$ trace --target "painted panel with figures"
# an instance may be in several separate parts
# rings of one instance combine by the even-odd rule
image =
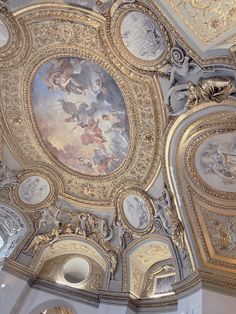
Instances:
[[[21,182],[18,189],[18,193],[21,200],[23,202],[30,205],[34,205],[40,203],[45,200],[48,196],[50,192],[50,187],[48,183],[43,177],[37,176],[31,176],[27,178],[22,182]]]
[[[105,175],[113,172],[121,166],[127,154],[129,146],[129,130],[127,113],[123,96],[118,86],[112,77],[98,65],[88,60],[74,57],[64,57],[51,60],[42,66],[34,77],[32,88],[32,104],[38,130],[48,151],[58,160],[66,166],[71,169],[82,174],[94,176],[101,175]]]
[[[158,29],[154,24],[150,18],[141,12],[137,11],[132,11],[127,14],[124,18],[121,24],[121,37],[124,44],[127,49],[136,57],[141,59],[145,61],[152,61],[158,58],[163,54],[165,49],[164,44],[164,40],[161,33]]]
[[[138,230],[142,230],[147,228],[149,226],[150,222],[150,210],[148,205],[143,198],[135,194],[129,194],[124,198],[123,203],[123,212],[125,220],[127,221],[129,225]]]
[[[9,33],[6,26],[4,22],[0,19],[0,48],[6,45],[9,39]]]
[[[230,192],[236,192],[236,133],[230,133],[228,134],[223,134],[214,136],[210,138],[202,144],[200,146],[197,151],[195,159],[196,166],[199,173],[203,180],[208,184],[214,188],[220,190]]]

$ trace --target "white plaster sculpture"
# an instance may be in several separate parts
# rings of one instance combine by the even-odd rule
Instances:
[[[14,186],[18,184],[17,172],[9,169],[5,163],[1,160],[0,163],[0,188],[6,187],[6,186],[10,187]]]

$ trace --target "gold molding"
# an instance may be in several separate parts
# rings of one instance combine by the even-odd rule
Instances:
[[[130,232],[135,234],[139,236],[141,236],[148,233],[152,230],[153,226],[154,216],[155,212],[154,207],[147,193],[138,187],[136,186],[131,186],[125,188],[118,192],[116,199],[116,208],[118,215],[118,219],[123,221],[126,227]],[[123,203],[124,199],[129,195],[133,195],[137,196],[143,200],[148,207],[149,215],[149,222],[145,228],[143,229],[138,229],[132,226],[128,221],[125,215],[123,207]]]
[[[44,207],[48,207],[50,204],[55,202],[58,196],[58,192],[62,190],[60,182],[53,174],[46,170],[42,168],[36,169],[38,168],[33,168],[35,169],[29,169],[25,170],[20,173],[17,186],[15,186],[10,196],[11,197],[13,202],[23,209],[25,211],[33,211],[33,212],[38,209],[40,209]],[[50,189],[48,196],[41,202],[36,204],[31,205],[26,203],[23,201],[21,199],[18,192],[20,184],[25,180],[32,176],[37,176],[41,177],[46,180],[49,185]]]
[[[200,181],[193,161],[195,152],[199,144],[208,138],[214,135],[230,132],[235,132],[236,128],[234,111],[226,111],[226,106],[230,106],[235,109],[236,101],[232,99],[228,99],[222,104],[209,103],[200,105],[172,121],[167,131],[165,144],[164,172],[172,191],[175,196],[176,189],[175,184],[178,186],[178,191],[181,195],[181,208],[176,198],[175,201],[178,212],[184,223],[190,248],[195,253],[195,264],[198,269],[206,269],[213,272],[219,273],[223,273],[227,276],[233,276],[235,279],[236,269],[236,258],[232,259],[226,258],[226,253],[215,251],[209,234],[210,230],[206,226],[206,222],[201,213],[201,208],[203,208],[208,212],[214,212],[216,215],[223,214],[232,216],[235,208],[235,193],[229,192],[223,192],[207,186],[205,182]],[[170,164],[170,146],[173,145],[172,140],[177,131],[179,133],[178,138],[175,139],[176,155],[172,164]],[[204,110],[215,106],[221,106],[221,109],[213,113],[203,114]],[[195,119],[190,125],[186,122],[189,117],[195,115]],[[170,171],[170,167],[174,165],[175,174]],[[173,181],[173,175],[175,175],[175,183]],[[184,122],[185,126],[181,128]]]
[[[159,21],[158,16],[145,5],[140,3],[136,3],[132,4],[124,4],[118,7],[116,11],[113,14],[110,21],[106,23],[106,30],[107,37],[109,41],[109,45],[115,54],[132,68],[136,68],[140,70],[147,71],[156,71],[164,66],[168,62],[170,55],[170,51],[172,43],[170,38],[163,24]],[[120,31],[121,25],[123,20],[127,14],[134,11],[142,13],[149,18],[158,29],[163,36],[164,44],[164,51],[161,56],[151,61],[146,61],[139,58],[133,55],[125,46],[121,39]]]
[[[2,96],[2,112],[5,118],[2,124],[6,141],[21,164],[25,167],[30,168],[32,163],[36,166],[44,165],[45,168],[49,167],[59,174],[63,182],[64,188],[61,193],[64,197],[74,200],[78,199],[78,203],[92,205],[96,207],[104,206],[110,208],[114,205],[114,198],[118,190],[131,182],[137,182],[143,190],[147,189],[160,168],[160,156],[161,136],[163,129],[161,103],[159,96],[155,95],[157,81],[150,77],[145,77],[141,81],[126,75],[118,69],[118,64],[114,64],[109,58],[101,40],[99,31],[102,24],[102,20],[93,24],[93,15],[86,11],[85,16],[83,10],[73,9],[73,13],[68,9],[51,10],[47,7],[41,6],[39,12],[33,8],[29,8],[21,14],[16,14],[16,17],[26,24],[31,36],[32,53],[30,58],[26,59],[24,67],[12,69],[11,73],[7,71],[1,78],[3,89]],[[71,171],[49,155],[42,142],[35,126],[31,128],[34,121],[30,106],[30,85],[34,74],[40,65],[53,58],[70,55],[88,58],[102,65],[116,80],[124,95],[128,112],[131,138],[129,151],[126,159],[121,167],[110,175],[95,177],[82,175]],[[77,43],[73,42],[69,48],[63,44],[64,37],[58,32],[58,37],[53,35],[54,43],[50,34],[43,30],[46,22],[55,26],[63,19],[67,19],[67,23],[71,23],[71,27],[78,25],[86,30],[88,38],[80,32],[76,34],[84,37]],[[9,99],[4,92],[6,85],[9,91],[7,95],[13,95]],[[98,49],[95,53],[92,49],[95,42]],[[15,123],[11,116],[16,116],[19,122]],[[76,24],[74,19],[78,14],[78,19]],[[148,151],[148,155],[144,154],[142,150]],[[92,34],[93,42],[91,42],[90,31]],[[23,90],[22,87],[21,78],[23,78]],[[155,105],[158,97],[158,106]],[[46,48],[44,40],[48,43]],[[55,33],[55,28],[51,28]],[[139,110],[135,112],[137,106]],[[70,43],[71,38],[66,44]],[[58,47],[60,42],[62,46]]]

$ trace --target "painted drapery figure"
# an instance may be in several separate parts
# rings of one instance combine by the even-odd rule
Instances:
[[[128,119],[123,96],[118,86],[110,75],[99,66],[91,61],[78,58],[64,57],[52,60],[42,66],[37,73],[33,81],[32,104],[37,126],[44,142],[47,148],[58,160],[71,169],[86,175],[102,175],[110,173],[116,170],[123,162],[127,153],[129,145],[129,132]]]

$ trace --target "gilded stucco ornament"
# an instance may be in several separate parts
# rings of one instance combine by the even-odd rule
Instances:
[[[206,79],[199,79],[198,83],[195,85],[192,83],[182,84],[172,87],[168,92],[166,99],[170,99],[174,94],[178,95],[179,99],[187,97],[187,99],[183,109],[171,115],[179,115],[191,109],[196,106],[200,103],[206,102],[215,101],[219,103],[228,98],[230,95],[235,94],[236,90],[235,86],[234,79],[227,77],[213,77]],[[166,101],[167,106],[170,106],[169,100]]]
[[[34,237],[24,251],[24,254],[28,255],[32,258],[39,253],[40,249],[46,246],[50,247],[60,239],[66,236],[72,236],[81,237],[85,239],[90,239],[96,242],[102,249],[105,253],[108,260],[110,273],[110,279],[114,279],[115,273],[117,269],[118,257],[116,251],[110,242],[113,236],[112,227],[108,225],[107,220],[85,212],[79,212],[67,213],[55,208],[47,208],[48,214],[45,214],[46,208],[43,212],[38,224],[38,228]],[[45,216],[52,219],[48,220],[46,225]]]
[[[13,67],[22,64],[29,55],[31,50],[31,47],[29,35],[27,29],[20,18],[18,21],[11,12],[10,13],[4,5],[0,11],[0,31],[1,29],[0,43],[3,42],[0,48],[0,70]]]
[[[109,22],[107,22],[104,36],[104,40],[107,41],[107,48],[110,54],[114,54],[115,57],[130,68],[141,73],[144,71],[151,72],[156,71],[164,66],[167,62],[170,54],[171,40],[164,26],[155,14],[142,4],[133,2],[135,3],[125,3],[121,5],[113,12]]]
[[[35,230],[31,237],[25,238],[24,247],[19,247],[14,256],[20,262],[36,269],[45,263],[47,276],[54,279],[57,272],[55,261],[62,252],[66,254],[81,254],[98,262],[99,267],[93,269],[96,274],[86,288],[97,289],[102,287],[102,274],[108,274],[105,285],[107,290],[109,280],[117,280],[121,277],[119,261],[123,261],[123,291],[131,290],[138,296],[143,297],[142,283],[144,279],[148,296],[154,293],[154,283],[158,276],[161,268],[162,275],[167,275],[172,263],[159,268],[153,277],[147,272],[155,263],[172,258],[183,270],[175,268],[178,280],[187,274],[187,245],[185,241],[183,224],[178,215],[173,200],[166,186],[162,196],[152,202],[146,191],[160,169],[160,149],[165,121],[159,84],[153,73],[158,74],[170,79],[170,95],[173,87],[180,88],[181,80],[191,79],[191,102],[189,97],[190,89],[186,91],[187,104],[199,104],[192,112],[203,109],[200,103],[204,101],[206,107],[211,106],[210,99],[223,100],[233,92],[233,82],[232,69],[210,67],[209,72],[216,69],[214,79],[201,77],[205,70],[191,58],[196,55],[190,50],[191,57],[185,54],[178,61],[177,48],[172,50],[171,70],[167,73],[157,71],[169,61],[171,40],[164,26],[166,21],[158,10],[150,10],[146,5],[132,1],[117,1],[111,10],[104,14],[106,19],[99,15],[78,8],[58,6],[27,9],[15,15],[15,20],[24,28],[26,24],[31,37],[24,37],[24,44],[32,54],[21,63],[20,57],[16,66],[9,70],[11,57],[5,65],[4,72],[1,76],[1,112],[5,116],[1,123],[6,141],[16,158],[26,170],[20,173],[19,180],[10,193],[11,200],[28,213],[34,223]],[[78,59],[95,64],[103,68],[116,82],[124,97],[129,121],[130,142],[127,155],[123,163],[113,172],[95,176],[86,175],[68,168],[50,154],[39,131],[32,106],[32,88],[34,79],[44,65],[52,64],[55,60],[61,62],[58,72],[45,80],[52,83],[49,87],[65,91],[65,95],[70,94],[73,88],[81,95],[85,93],[83,87],[72,76],[58,83],[57,79],[68,74],[68,58],[70,62]],[[191,187],[195,184],[200,193],[196,198],[201,199],[205,186],[209,197],[206,203],[212,202],[211,195],[222,198],[222,204],[235,198],[232,192],[219,191],[208,185],[197,173],[194,157],[197,149],[212,134],[229,134],[235,126],[229,116],[225,124],[227,128],[222,127],[221,120],[224,115],[219,114],[216,120],[204,120],[198,127],[194,125],[188,135],[203,131],[205,135],[188,147],[184,175],[189,172],[191,178],[187,180]],[[145,31],[150,33],[150,37],[142,41],[143,51],[135,55],[127,42],[120,37],[123,22],[123,38],[126,34],[125,17],[129,20],[137,18],[147,22],[148,27]],[[54,206],[58,196],[97,210],[116,205],[117,217],[111,222],[85,210],[67,212]],[[226,231],[223,222],[214,221],[219,228],[211,229],[220,232],[214,241],[220,243],[219,254],[227,247],[228,251],[235,252],[235,223],[232,219]],[[82,113],[63,99],[59,99],[57,106],[67,114],[67,123],[77,123],[86,128],[87,107]],[[157,35],[160,55],[151,54],[144,58],[139,56],[145,54],[148,41],[153,42],[153,37]],[[230,149],[226,151],[220,149],[225,168],[229,167],[233,174],[234,158],[229,158]],[[41,186],[29,195],[30,184],[37,185],[41,180],[45,194],[40,193]],[[231,206],[217,204],[216,211],[222,211]],[[147,238],[153,240],[146,247],[142,246]],[[67,60],[67,70],[63,68],[61,60]],[[115,46],[112,38],[113,34],[119,37]],[[209,259],[207,248],[203,245],[204,255]],[[222,77],[218,77],[218,69],[222,69]],[[102,137],[96,134],[96,140],[103,141]],[[127,257],[133,252],[131,264]],[[191,189],[187,189],[188,197],[191,198]],[[10,180],[15,178],[14,173],[8,176]],[[199,228],[198,221],[194,219],[195,227]],[[204,239],[199,237],[198,241],[203,243]],[[73,132],[79,130],[77,124]],[[137,253],[135,245],[140,245]],[[183,186],[183,195],[187,192]],[[92,160],[86,164],[90,167]],[[208,91],[214,89],[214,94]]]
[[[28,29],[31,34],[31,44],[33,48],[30,59],[26,58],[24,67],[16,67],[10,71],[6,71],[1,78],[3,88],[2,97],[2,112],[6,118],[3,126],[6,130],[7,141],[24,167],[30,168],[32,164],[36,165],[39,161],[54,172],[60,174],[64,187],[60,192],[72,199],[76,199],[81,202],[98,206],[113,206],[114,198],[118,190],[129,181],[139,182],[140,187],[145,190],[158,170],[160,158],[159,152],[161,137],[163,130],[162,110],[160,106],[160,94],[153,96],[156,92],[156,81],[151,78],[144,78],[141,82],[131,78],[118,70],[108,57],[100,36],[99,27],[103,27],[103,20],[92,14],[80,12],[80,10],[52,10],[48,9],[25,12],[23,16],[18,17],[23,23],[27,22]],[[51,60],[68,56],[82,58],[96,63],[108,72],[116,82],[124,97],[129,121],[130,144],[127,155],[122,165],[116,170],[109,174],[92,177],[69,169],[50,154],[46,148],[35,122],[35,118],[32,108],[32,98],[31,91],[33,79],[40,66]],[[69,33],[67,37],[61,30],[62,20]],[[16,121],[12,117],[20,117],[20,123],[12,123]],[[139,110],[133,110],[138,106]],[[96,55],[94,52],[96,47]]]
[[[188,140],[188,144],[186,147],[186,163],[188,174],[191,174],[191,181],[195,182],[197,189],[204,189],[204,191],[215,197],[226,199],[235,199],[234,164],[234,154],[235,123],[234,119],[235,113],[225,113],[225,118],[221,114],[214,120],[210,119],[208,124],[200,125],[197,127],[201,128],[201,133],[192,133]],[[215,126],[219,125],[218,130],[217,128],[213,129],[211,127]],[[220,124],[216,119],[221,119]],[[218,180],[217,184],[214,183],[214,180]],[[230,140],[227,139],[229,135]]]
[[[202,43],[206,45],[211,43],[218,38],[222,37],[222,36],[235,27],[235,2],[232,0],[226,2],[222,1],[213,1],[209,0],[205,1],[201,0],[181,0],[177,2],[173,0],[168,0],[167,3],[173,9],[175,13],[181,20],[193,33]],[[152,0],[153,4],[157,2],[156,0]]]
[[[29,223],[28,217],[24,218],[22,214],[12,206],[8,204],[1,201],[0,208],[0,234],[3,241],[3,245],[0,250],[0,259],[10,256],[13,258],[13,255],[16,249],[27,235],[32,224]]]
[[[39,169],[35,168],[33,169],[29,169],[22,171],[18,174],[17,186],[12,190],[11,197],[15,203],[26,211],[34,211],[49,205],[57,198],[58,188],[61,189],[60,180],[49,171],[43,168]]]
[[[142,292],[143,281],[148,270],[156,263],[166,261],[172,257],[176,268],[177,276],[178,279],[180,274],[175,255],[173,248],[170,243],[169,239],[163,236],[159,235],[158,236],[152,235],[146,235],[146,236],[133,242],[124,252],[122,260],[123,260],[123,290],[125,291],[129,290],[137,296],[139,297]]]
[[[154,199],[153,202],[154,203],[156,212],[155,213],[155,217],[159,218],[165,231],[171,238],[174,244],[183,252],[186,248],[184,234],[184,228],[182,223],[179,218],[172,198],[169,191],[168,190],[166,184],[164,184],[164,189],[162,195],[158,199]]]
[[[171,62],[170,67],[167,72],[169,75],[169,89],[164,98],[164,104],[167,106],[170,116],[177,116],[184,113],[188,110],[191,109],[201,103],[214,101],[219,103],[231,96],[231,97],[235,96],[236,89],[235,86],[235,70],[225,66],[213,67],[202,67],[187,55],[182,48],[176,47],[171,48]]]
[[[117,202],[116,207],[118,214],[118,220],[122,221],[128,231],[137,235],[143,235],[150,232],[153,227],[154,209],[149,197],[147,193],[139,188],[135,187],[130,187],[120,191],[117,196]]]
[[[229,257],[234,258],[236,257],[236,215],[224,215],[215,213],[204,208],[202,208],[201,211],[206,222],[208,230],[209,235],[211,239],[214,249],[218,254]]]
[[[214,271],[215,269],[222,270],[226,276],[234,276],[235,270],[235,219],[234,215],[235,205],[235,186],[234,175],[235,153],[235,100],[228,98],[219,104],[210,102],[199,105],[198,109],[191,113],[188,111],[171,123],[166,140],[166,146],[165,151],[167,152],[173,144],[171,140],[173,128],[178,135],[175,144],[176,148],[174,162],[165,160],[166,171],[168,180],[171,184],[172,192],[176,194],[176,206],[183,221],[184,225],[191,224],[191,231],[185,229],[188,241],[188,245],[198,253],[198,260],[196,261],[199,268],[204,266],[210,271]],[[212,107],[216,108],[216,112],[211,112]]]

